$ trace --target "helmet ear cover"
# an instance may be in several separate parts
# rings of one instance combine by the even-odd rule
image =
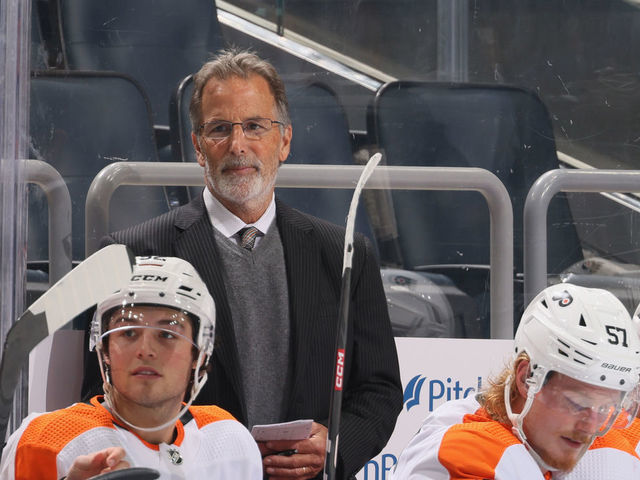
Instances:
[[[526,359],[522,359],[528,363],[524,381],[518,382],[517,367],[516,365],[516,371],[515,382],[516,388],[521,382],[524,392],[520,390],[520,394],[525,398],[531,388],[535,394],[542,389],[558,372],[545,370],[536,364],[532,364],[530,360],[525,358]],[[522,361],[518,364],[522,364]]]

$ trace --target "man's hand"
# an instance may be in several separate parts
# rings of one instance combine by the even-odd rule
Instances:
[[[310,436],[307,440],[293,441],[279,441],[257,442],[263,458],[263,465],[266,473],[271,480],[288,479],[311,479],[318,475],[324,467],[326,448],[327,428],[320,424],[313,422]],[[294,451],[298,452],[291,455],[277,455],[278,452]]]
[[[123,460],[125,456],[125,450],[121,447],[110,447],[103,450],[86,455],[78,456],[72,465],[70,470],[65,480],[85,480],[93,476],[112,471],[131,467],[129,463]]]

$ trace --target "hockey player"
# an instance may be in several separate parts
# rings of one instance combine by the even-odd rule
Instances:
[[[636,418],[631,426],[621,431],[621,433],[626,439],[629,443],[631,447],[640,458],[640,419],[637,415]],[[637,331],[640,336],[640,305],[638,305],[632,318]],[[637,391],[640,398],[640,386]],[[640,478],[640,475],[637,476]]]
[[[589,289],[568,284],[561,284],[547,288],[537,296],[525,310],[515,338],[516,358],[478,398],[479,404],[472,399],[444,405],[428,418],[400,456],[393,479],[459,479],[463,478],[540,480],[553,478],[612,479],[634,478],[638,475],[639,461],[628,440],[617,429],[606,435],[612,426],[625,427],[633,421],[637,407],[637,391],[640,369],[640,342],[633,323],[621,302],[605,290]]]
[[[213,350],[215,322],[215,303],[198,274],[188,262],[178,258],[137,257],[129,283],[98,304],[91,331],[90,349],[97,349],[106,395],[92,398],[90,403],[80,404],[49,413],[30,415],[10,438],[3,452],[0,474],[1,479],[53,479],[82,480],[105,472],[136,466],[148,467],[158,470],[164,479],[227,478],[262,479],[261,455],[249,432],[227,412],[215,406],[190,406],[207,379],[206,367]]]

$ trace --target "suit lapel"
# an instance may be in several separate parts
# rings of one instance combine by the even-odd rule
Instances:
[[[214,299],[216,308],[216,334],[214,354],[214,367],[223,369],[230,380],[240,404],[242,415],[246,419],[246,408],[242,393],[238,354],[233,326],[232,316],[226,294],[225,284],[218,251],[215,243],[213,229],[200,196],[200,201],[195,200],[190,204],[193,208],[176,219],[176,226],[184,232],[177,237],[174,246],[176,255],[190,262],[198,271]]]
[[[313,341],[311,333],[314,321],[314,314],[317,310],[317,295],[313,295],[319,287],[319,280],[321,260],[321,254],[320,247],[314,234],[313,227],[304,216],[277,200],[277,221],[279,231],[282,241],[287,274],[291,329],[290,358],[295,360],[291,366],[292,377],[287,398],[294,398],[307,383],[304,377],[308,358],[308,343]],[[288,408],[293,402],[285,402]],[[287,419],[287,412],[284,412]]]

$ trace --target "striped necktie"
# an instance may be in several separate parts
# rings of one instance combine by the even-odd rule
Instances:
[[[256,237],[260,231],[256,227],[250,226],[251,227],[246,227],[238,231],[238,235],[240,236],[240,246],[245,249],[252,250],[254,246]]]

